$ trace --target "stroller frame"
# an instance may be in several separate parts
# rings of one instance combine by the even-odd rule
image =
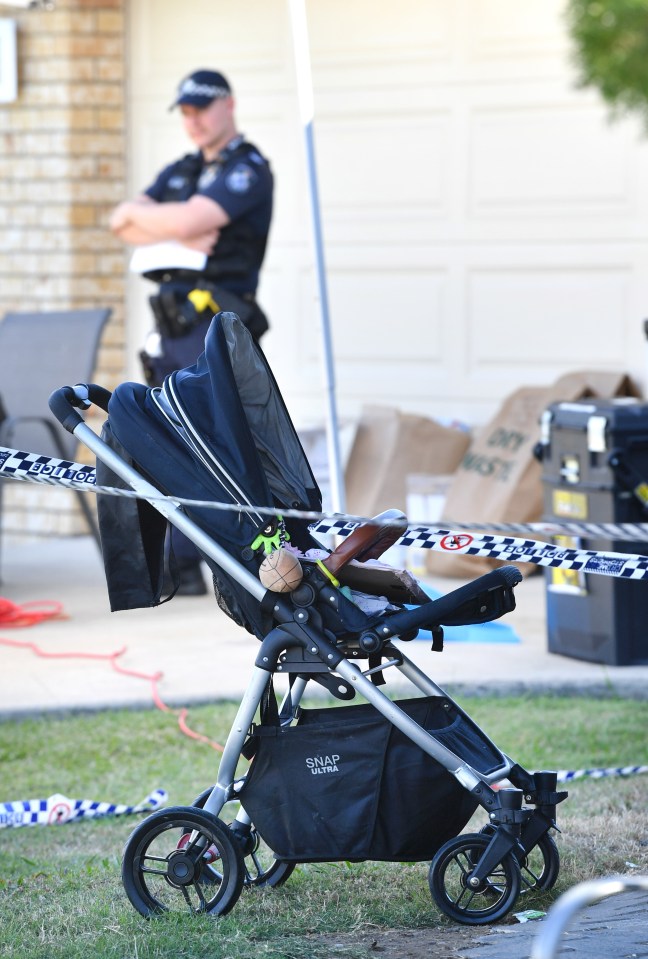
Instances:
[[[77,409],[87,409],[93,402],[105,410],[111,394],[95,385],[62,388],[51,395],[50,406],[57,419],[116,474],[255,598],[273,617],[276,626],[262,639],[249,681],[224,747],[215,784],[190,807],[174,807],[153,813],[135,829],[124,851],[122,878],[131,903],[144,917],[171,908],[164,897],[158,899],[148,888],[149,878],[160,881],[182,908],[221,916],[233,907],[244,885],[280,885],[297,861],[284,854],[270,869],[260,869],[255,853],[260,835],[243,807],[229,826],[218,818],[226,804],[238,800],[246,780],[236,779],[236,769],[273,676],[288,674],[293,682],[280,711],[283,726],[294,721],[309,677],[325,676],[342,686],[342,700],[358,692],[389,723],[447,772],[487,814],[488,822],[480,833],[461,833],[443,844],[432,860],[429,879],[431,892],[438,907],[455,922],[478,926],[499,920],[509,912],[521,891],[552,888],[557,878],[560,858],[549,832],[556,827],[556,805],[568,795],[557,791],[557,773],[548,771],[531,773],[500,752],[442,688],[392,644],[391,638],[412,639],[420,626],[438,633],[442,626],[486,622],[514,609],[513,587],[523,579],[515,566],[503,567],[422,606],[383,615],[376,627],[364,631],[351,642],[337,641],[320,625],[316,605],[335,606],[339,592],[316,571],[306,600],[294,601],[291,594],[273,593],[187,516],[181,507],[127,463],[86,424]],[[394,667],[424,696],[444,699],[500,757],[494,768],[479,769],[427,731],[374,684],[375,674]],[[162,842],[171,845],[169,854],[152,855]],[[357,659],[370,659],[370,668],[361,671]]]

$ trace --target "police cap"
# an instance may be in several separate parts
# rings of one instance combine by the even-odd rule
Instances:
[[[209,70],[198,70],[183,79],[179,85],[176,98],[169,109],[173,109],[175,106],[186,104],[202,109],[208,106],[213,100],[231,96],[232,92],[229,82],[220,72]]]

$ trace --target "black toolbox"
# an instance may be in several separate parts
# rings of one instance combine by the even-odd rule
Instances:
[[[624,398],[613,400],[589,400],[551,404],[543,414],[541,440],[536,452],[543,466],[544,520],[583,523],[648,523],[648,405],[633,399]],[[548,651],[579,659],[619,666],[648,664],[648,580],[630,580],[557,568],[546,570]],[[553,539],[556,544],[600,551],[648,555],[648,537],[642,542],[556,535]]]

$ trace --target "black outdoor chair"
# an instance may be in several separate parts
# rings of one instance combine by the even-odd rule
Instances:
[[[8,313],[0,323],[0,446],[51,456],[74,460],[77,452],[78,441],[59,424],[49,411],[48,400],[51,393],[63,384],[92,381],[101,334],[112,311],[108,308],[51,312]],[[80,505],[93,537],[100,543],[95,515],[84,493],[77,491]],[[2,501],[3,481],[0,479],[0,537],[2,530]]]

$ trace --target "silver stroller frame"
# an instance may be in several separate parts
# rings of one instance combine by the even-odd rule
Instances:
[[[285,594],[273,594],[187,516],[179,504],[168,498],[116,454],[84,421],[77,409],[86,409],[94,402],[104,407],[106,391],[96,386],[63,387],[51,396],[50,407],[61,423],[132,489],[156,509],[257,600],[273,611],[276,626],[261,643],[251,676],[224,747],[214,787],[204,793],[199,807],[177,807],[157,812],[136,828],[123,878],[131,903],[145,916],[169,907],[148,897],[132,874],[143,860],[149,835],[183,834],[182,844],[177,844],[169,855],[156,857],[159,867],[149,869],[179,893],[181,907],[221,915],[233,907],[244,885],[254,884],[244,858],[252,853],[235,839],[238,828],[243,835],[253,829],[248,815],[241,808],[231,829],[218,819],[225,805],[237,799],[242,783],[236,780],[237,766],[272,675],[292,671],[280,659],[288,645],[299,648],[358,693],[403,734],[447,771],[485,810],[489,821],[480,834],[460,835],[439,849],[430,869],[430,888],[437,905],[455,921],[478,926],[506,916],[522,889],[549,889],[556,881],[559,866],[558,853],[548,831],[555,827],[555,807],[567,794],[556,792],[556,773],[547,772],[528,773],[502,752],[498,767],[481,772],[413,720],[372,681],[372,672],[394,668],[424,696],[449,698],[446,692],[391,643],[404,614],[395,614],[393,629],[387,616],[375,632],[363,637],[368,653],[373,642],[387,658],[380,666],[364,670],[345,656],[345,650],[309,624],[307,612],[291,605]],[[474,582],[494,578],[509,590],[522,578],[515,567],[505,567]],[[289,723],[294,719],[307,682],[300,674],[291,687]],[[456,591],[455,609],[462,599],[477,596],[479,588],[470,583]],[[423,607],[418,607],[418,625],[429,628]],[[531,851],[541,850],[538,866]],[[452,610],[452,594],[448,594],[446,608]]]

